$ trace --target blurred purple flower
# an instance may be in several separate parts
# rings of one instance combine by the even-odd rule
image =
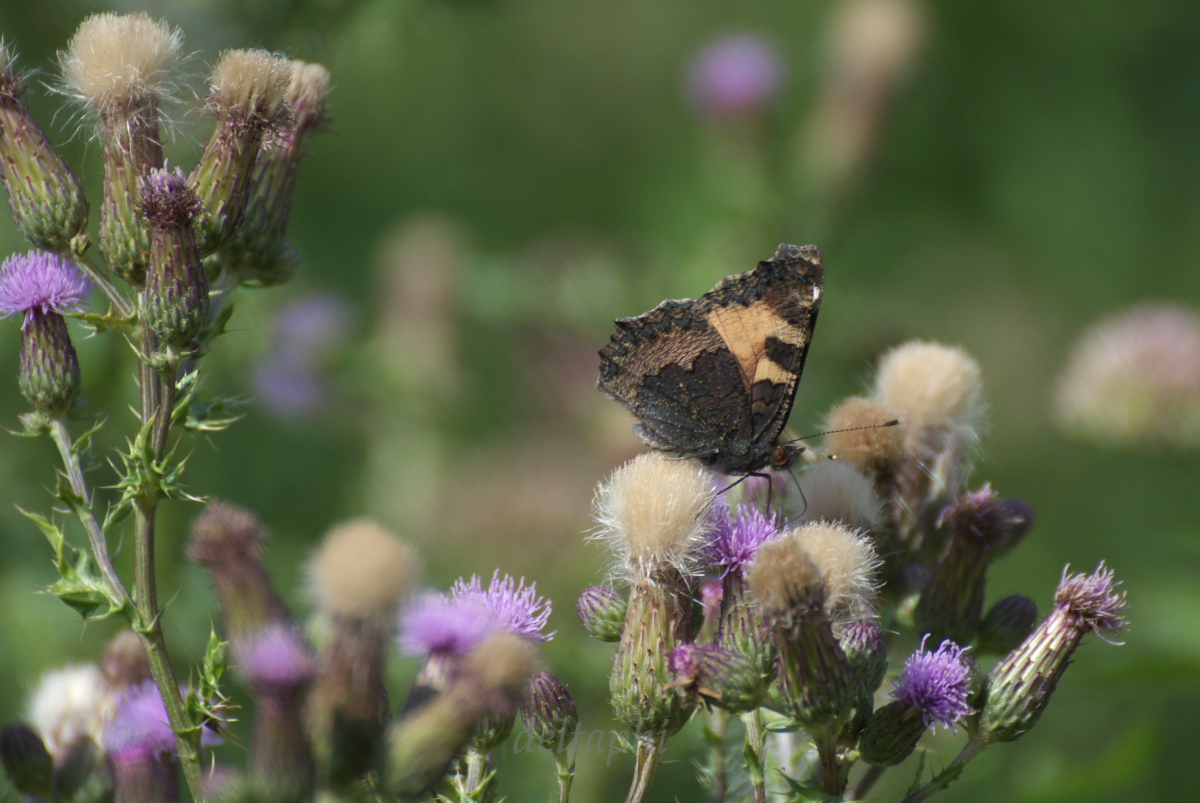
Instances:
[[[502,577],[496,569],[487,589],[483,588],[481,578],[474,574],[467,582],[461,578],[454,584],[451,593],[455,599],[478,600],[487,607],[503,631],[515,634],[530,640],[545,641],[553,637],[554,632],[547,634],[542,632],[546,626],[551,610],[551,601],[536,594],[536,582],[526,588],[523,577],[519,582],[506,574]]]
[[[782,58],[776,49],[762,37],[751,34],[729,34],[714,39],[699,53],[690,66],[687,81],[687,92],[690,100],[700,111],[714,117],[733,117],[754,115],[762,112],[774,102],[784,84],[784,66]]]
[[[403,610],[400,617],[399,646],[404,653],[415,656],[422,656],[432,653],[466,654],[499,628],[493,614],[482,600],[470,598],[457,598],[446,594],[431,592],[418,598]]]
[[[926,727],[935,727],[936,722],[951,728],[961,718],[974,712],[966,702],[969,694],[970,668],[963,659],[965,650],[950,640],[943,641],[936,652],[925,651],[926,634],[919,650],[907,659],[891,694],[894,698],[920,710]]]
[[[91,289],[91,284],[70,260],[42,251],[11,255],[0,267],[0,319],[22,312],[38,311],[45,313],[81,309]]]
[[[161,752],[173,752],[175,748],[175,736],[171,728],[163,700],[158,689],[152,681],[146,681],[132,687],[122,694],[116,704],[115,712],[107,723],[103,735],[103,744],[105,751],[114,761],[122,763],[144,761]],[[202,743],[206,745],[218,744],[221,740],[207,728],[203,730]]]
[[[300,418],[315,413],[327,404],[331,392],[324,363],[344,345],[348,336],[351,308],[346,300],[332,293],[319,292],[293,300],[280,311],[274,321],[271,346],[251,369],[251,381],[256,397],[268,411],[282,418]]]
[[[314,660],[305,642],[289,622],[273,622],[249,638],[234,641],[233,649],[239,668],[251,682],[260,687],[293,687],[302,685],[312,678],[315,669]]]

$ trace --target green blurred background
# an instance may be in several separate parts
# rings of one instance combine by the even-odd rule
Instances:
[[[608,340],[613,318],[641,313],[666,297],[698,296],[727,274],[749,269],[782,241],[819,244],[827,262],[827,294],[791,424],[813,432],[832,403],[861,388],[878,353],[912,336],[964,345],[983,365],[992,412],[985,457],[972,480],[1033,503],[1039,523],[1024,545],[993,568],[989,597],[1026,592],[1046,611],[1064,564],[1087,571],[1106,558],[1128,588],[1131,626],[1120,649],[1089,638],[1046,715],[1026,738],[985,752],[945,801],[1193,800],[1200,777],[1192,751],[1200,744],[1200,465],[1195,454],[1072,442],[1053,427],[1049,400],[1073,337],[1092,320],[1146,298],[1200,304],[1200,10],[1196,2],[904,2],[891,27],[862,24],[854,3],[543,0],[186,0],[97,4],[59,0],[3,0],[0,29],[26,68],[40,68],[27,100],[97,199],[100,148],[40,83],[54,78],[53,56],[90,11],[144,9],[184,28],[195,90],[220,49],[256,45],[327,65],[334,78],[331,131],[310,140],[288,232],[306,258],[298,277],[278,290],[243,292],[226,345],[209,359],[208,390],[247,398],[246,419],[229,431],[191,442],[190,489],[257,509],[272,531],[267,563],[296,612],[307,612],[303,562],[327,527],[352,516],[373,515],[421,548],[427,585],[445,588],[457,575],[500,570],[533,580],[556,604],[545,658],[580,701],[585,731],[613,728],[605,703],[611,646],[586,639],[573,611],[576,594],[605,575],[607,556],[584,540],[594,483],[639,448],[625,413],[594,390],[596,350]],[[34,592],[53,579],[46,543],[13,507],[46,510],[54,474],[50,442],[5,437],[0,452],[0,720],[17,718],[41,670],[95,658],[112,625],[83,625],[61,602]],[[736,32],[762,37],[780,56],[784,81],[769,106],[724,116],[699,108],[687,89],[688,66],[713,39]],[[204,575],[178,557],[195,504],[165,506],[160,588],[177,662],[196,662],[217,609]],[[110,413],[99,446],[118,446],[130,429],[134,368],[124,344],[111,336],[79,343],[90,409]],[[656,801],[699,799],[693,762],[701,740],[690,726],[658,777]],[[631,760],[581,755],[576,801],[621,799]],[[322,332],[301,403],[279,386],[278,358],[297,329]],[[547,756],[512,756],[500,788],[512,800],[549,800],[554,779]],[[0,325],[0,425],[17,427],[17,324]],[[171,161],[190,168],[210,130],[194,99],[178,115]],[[325,300],[320,324],[275,324],[282,310],[313,296]],[[0,217],[0,254],[24,249],[7,213]],[[888,800],[913,777],[908,764],[878,788]],[[957,752],[954,736],[933,740],[935,765]],[[396,659],[397,695],[414,667]]]

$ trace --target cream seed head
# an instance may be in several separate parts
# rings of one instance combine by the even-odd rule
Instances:
[[[904,427],[905,445],[911,448],[929,428],[954,429],[974,440],[983,422],[987,407],[983,393],[980,365],[963,349],[930,342],[911,341],[894,349],[883,357],[876,380],[876,400],[888,407],[896,409]]]
[[[29,721],[41,737],[48,751],[60,760],[79,738],[88,737],[98,741],[101,737],[105,721],[111,712],[113,703],[108,684],[98,665],[89,664],[66,667],[45,673],[30,700],[28,712]]]
[[[617,469],[598,489],[594,503],[595,517],[599,526],[595,537],[605,540],[628,572],[644,576],[661,566],[670,566],[685,574],[693,572],[699,552],[707,545],[711,532],[711,510],[714,497],[714,475],[695,461],[671,459],[655,452],[640,455]]]
[[[390,617],[398,605],[410,592],[416,572],[416,555],[411,547],[377,523],[368,519],[356,519],[337,526],[328,533],[311,562],[309,570],[312,592],[319,609],[326,615],[351,618]]]
[[[865,473],[873,475],[885,471],[899,460],[903,446],[905,422],[895,410],[878,401],[861,397],[851,397],[838,404],[826,417],[824,428],[829,432],[825,440],[826,449],[840,460],[846,461]],[[879,426],[898,419],[902,422],[897,426]]]
[[[761,546],[747,575],[747,586],[768,620],[782,621],[810,615],[824,608],[827,595],[827,583],[811,557],[800,545],[794,530]]]
[[[104,13],[91,15],[81,25],[59,58],[66,90],[69,94],[86,103],[102,116],[125,109],[140,108],[157,103],[174,89],[172,71],[179,61],[182,33],[165,22],[154,20],[144,12],[129,14]]]
[[[840,461],[828,461],[813,465],[803,473],[801,482],[807,504],[800,518],[801,522],[827,521],[865,530],[878,531],[884,523],[883,505],[875,494],[873,482],[852,464]]]
[[[874,600],[876,588],[876,575],[880,563],[871,540],[860,532],[842,524],[821,521],[805,524],[793,532],[797,543],[808,555],[824,579],[826,586],[825,611],[831,620],[844,621],[871,618],[874,614]]]
[[[291,75],[286,102],[293,116],[295,127],[300,130],[307,129],[324,124],[326,120],[325,107],[332,84],[328,71],[323,65],[295,60],[291,62]]]
[[[225,51],[213,69],[211,80],[210,108],[219,116],[241,114],[247,119],[275,122],[288,111],[285,103],[292,78],[291,61],[262,50],[246,49]]]

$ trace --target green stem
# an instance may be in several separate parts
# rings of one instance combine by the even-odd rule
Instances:
[[[887,768],[882,766],[874,765],[870,765],[853,790],[849,798],[856,801],[862,800],[869,792],[874,785],[882,776]]]
[[[77,513],[86,531],[94,558],[113,598],[129,604],[130,598],[112,563],[102,529],[92,511],[91,497],[78,456],[74,451],[71,437],[63,419],[55,418],[50,425],[50,436],[57,446],[64,465],[66,475],[74,493],[84,502],[83,507],[77,509]]]
[[[742,715],[745,731],[745,742],[744,753],[746,760],[746,767],[751,783],[755,803],[765,803],[766,799],[765,776],[765,763],[766,759],[765,744],[765,731],[760,708]]]
[[[711,774],[712,796],[713,803],[724,803],[727,792],[727,777],[725,757],[725,737],[730,716],[723,710],[714,708],[706,714],[705,723],[705,738],[711,748],[712,762]]]
[[[625,803],[644,803],[649,793],[661,754],[660,743],[654,740],[654,734],[640,735],[637,742],[634,774],[629,792]]]
[[[930,781],[903,798],[899,803],[920,803],[945,788],[960,776],[965,766],[988,746],[986,742],[976,737],[972,737],[966,744],[955,759]]]
[[[476,803],[493,800],[495,795],[493,782],[495,778],[495,768],[489,760],[486,752],[473,748],[468,748],[464,757],[466,771],[460,790],[460,800]]]
[[[573,781],[575,766],[574,758],[567,758],[567,751],[564,750],[556,753],[555,757],[557,770],[557,776],[559,791],[559,803],[569,803],[570,792]]]
[[[112,281],[106,271],[96,265],[87,253],[70,254],[70,256],[94,284],[102,291],[115,313],[123,318],[130,318],[134,313],[134,308],[130,301]]]
[[[178,682],[173,670],[162,626],[157,596],[155,549],[156,516],[161,488],[156,484],[152,491],[138,499],[135,510],[135,601],[141,625],[139,632],[149,660],[152,676],[161,693],[171,726],[176,735],[177,755],[194,802],[203,803],[200,757],[200,731],[189,718]],[[169,364],[157,372],[143,361],[141,372],[143,419],[152,421],[150,446],[156,464],[160,466],[166,454],[175,395],[176,364]],[[153,336],[146,332],[143,344],[146,355],[153,354],[156,345]]]
[[[818,752],[818,771],[823,791],[828,795],[840,797],[845,788],[845,776],[839,757],[839,748],[837,736],[837,728],[827,725],[813,727],[810,732]]]

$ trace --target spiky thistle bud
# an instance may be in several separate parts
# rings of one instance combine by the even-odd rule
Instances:
[[[331,85],[329,73],[321,65],[292,61],[286,105],[290,113],[290,118],[267,133],[255,163],[243,223],[221,250],[223,267],[238,276],[244,285],[265,286],[282,283],[293,275],[299,260],[296,249],[284,239],[299,163],[304,153],[303,145],[307,136],[327,124],[325,108]]]
[[[963,644],[975,640],[982,617],[986,586],[986,574],[996,550],[1017,542],[1032,527],[1032,512],[1027,505],[1003,500],[986,485],[978,491],[960,495],[942,511],[938,522],[949,530],[949,538],[917,605],[914,616],[919,631],[932,634],[933,639],[950,639]]]
[[[768,686],[775,675],[776,651],[775,642],[756,605],[747,597],[745,574],[761,547],[779,536],[781,529],[780,519],[772,513],[764,513],[756,507],[744,503],[734,508],[722,507],[716,512],[714,536],[705,554],[705,563],[721,573],[721,599],[716,628],[716,643],[745,657],[756,668],[762,683]]]
[[[898,764],[911,754],[926,729],[941,725],[952,728],[960,720],[973,712],[967,701],[970,693],[971,669],[962,649],[950,641],[943,641],[935,652],[925,651],[926,636],[922,641],[921,648],[907,660],[891,694],[895,701],[875,712],[867,722],[859,743],[860,755],[870,763],[882,766]]]
[[[985,654],[989,653],[1003,655],[1016,648],[1033,630],[1038,620],[1037,604],[1030,598],[1022,595],[1014,595],[1002,599],[995,603],[985,616],[979,628],[979,636],[976,647],[976,654]]]
[[[765,700],[769,681],[753,661],[740,653],[716,645],[683,644],[670,654],[669,665],[676,678],[673,684],[682,693],[700,702],[711,704],[731,713],[743,713],[758,708]]]
[[[310,565],[310,581],[320,617],[328,624],[329,638],[320,651],[317,675],[308,697],[307,722],[317,760],[318,780],[324,785],[337,789],[354,781],[365,770],[387,723],[390,708],[383,680],[388,646],[394,634],[394,614],[401,600],[408,595],[416,570],[413,549],[373,520],[354,520],[333,528],[326,536]]]
[[[896,348],[882,358],[876,380],[874,400],[897,413],[903,430],[902,456],[893,478],[893,489],[884,497],[892,499],[893,517],[901,544],[919,552],[942,507],[963,489],[986,412],[979,364],[962,349],[914,340]]]
[[[565,753],[573,742],[579,723],[578,712],[574,701],[568,690],[554,674],[544,670],[535,674],[529,681],[520,711],[521,717],[526,730],[537,744],[544,749],[556,753]]]
[[[145,274],[145,285],[138,298],[142,323],[157,339],[157,345],[165,359],[175,359],[193,352],[196,341],[210,322],[209,284],[196,247],[193,221],[201,210],[200,202],[180,171],[155,169],[148,172],[142,184],[140,209],[149,228],[151,256]]]
[[[78,360],[62,312],[79,310],[91,289],[90,284],[69,260],[42,252],[11,255],[0,267],[0,319],[23,313],[19,385],[22,394],[37,412],[52,418],[61,417],[69,411],[80,390],[80,372]]]
[[[73,240],[86,230],[89,206],[80,183],[54,149],[43,131],[32,118],[21,98],[25,78],[17,72],[14,65],[15,59],[7,43],[0,39],[0,172],[18,230],[35,247],[62,254],[71,253]]]
[[[584,627],[593,637],[605,642],[616,642],[620,640],[628,608],[628,597],[608,586],[590,586],[583,591],[577,601],[577,612]]]
[[[416,799],[442,779],[450,763],[470,737],[482,719],[489,714],[504,716],[516,711],[529,679],[535,670],[534,652],[523,639],[512,634],[500,634],[489,638],[467,658],[458,677],[427,705],[411,713],[392,726],[387,736],[387,765],[384,775],[384,788],[404,799]]]
[[[183,37],[178,30],[141,12],[127,15],[109,13],[95,14],[84,21],[59,57],[66,92],[86,104],[97,119],[104,148],[105,179],[100,221],[100,246],[113,270],[140,288],[150,256],[149,234],[141,223],[139,206],[143,179],[152,169],[163,167],[159,112],[173,90],[172,73],[178,60]]]
[[[28,725],[19,722],[6,725],[0,733],[0,758],[8,778],[14,787],[24,795],[49,798],[52,790],[53,760],[38,734]]]
[[[205,213],[197,223],[197,244],[202,257],[216,252],[240,225],[248,201],[252,172],[264,135],[284,122],[288,114],[285,98],[291,71],[290,62],[261,50],[229,50],[222,55],[212,72],[208,109],[216,119],[216,127],[199,162],[190,177],[190,182],[203,202]]]
[[[888,660],[888,653],[881,626],[875,620],[858,620],[850,623],[838,629],[836,636],[850,664],[853,675],[868,701],[882,682],[887,672]]]
[[[187,558],[208,570],[220,605],[225,632],[235,642],[249,639],[269,625],[289,620],[285,604],[273,585],[262,562],[262,553],[266,535],[260,520],[250,511],[230,503],[213,500],[193,523],[186,551]]]
[[[980,736],[990,742],[1014,740],[1027,732],[1042,715],[1076,648],[1087,633],[1118,632],[1126,625],[1122,612],[1127,605],[1124,591],[1119,592],[1112,572],[1102,561],[1092,575],[1070,574],[1065,569],[1056,593],[1054,608],[1033,633],[991,669],[987,678],[984,707],[979,726]]]
[[[608,541],[621,564],[630,588],[629,605],[610,680],[614,713],[640,739],[677,733],[689,716],[691,707],[667,686],[670,676],[667,658],[674,649],[694,637],[689,580],[709,536],[713,475],[693,461],[673,461],[657,453],[640,455],[616,470],[597,492],[595,516],[600,525],[600,537]]]

